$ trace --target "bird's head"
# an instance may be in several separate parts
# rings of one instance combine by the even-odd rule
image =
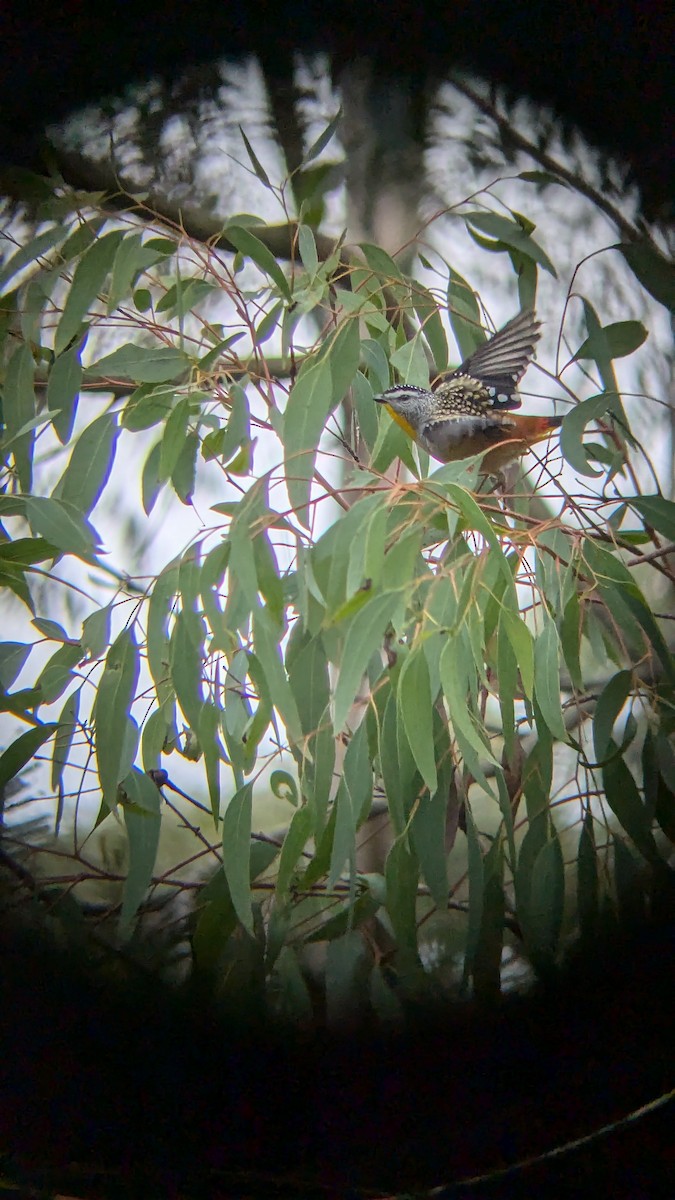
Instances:
[[[389,410],[392,416],[401,424],[406,423],[416,429],[433,413],[436,401],[432,392],[424,388],[406,384],[402,384],[391,387],[373,398],[376,402],[384,404]]]

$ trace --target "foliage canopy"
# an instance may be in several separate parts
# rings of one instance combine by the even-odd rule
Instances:
[[[639,348],[648,332],[634,319],[607,323],[582,296],[586,336],[548,378],[569,404],[560,443],[502,500],[484,487],[476,460],[435,468],[371,400],[393,377],[424,385],[454,358],[449,334],[463,357],[485,336],[483,301],[448,261],[420,258],[430,285],[422,286],[378,246],[330,247],[303,215],[287,227],[290,257],[278,253],[278,230],[253,217],[233,217],[216,242],[205,243],[165,220],[159,230],[142,200],[66,193],[57,188],[42,199],[35,229],[0,268],[3,352],[0,583],[28,613],[50,656],[34,669],[31,640],[0,643],[1,709],[26,727],[0,756],[0,783],[5,786],[38,754],[49,755],[58,824],[68,795],[80,796],[93,777],[101,796],[99,821],[112,811],[125,823],[130,858],[118,907],[120,937],[128,938],[160,878],[154,872],[171,754],[200,762],[212,834],[195,829],[195,857],[213,869],[200,885],[192,943],[195,967],[215,974],[222,989],[263,988],[280,1011],[305,1016],[312,1007],[302,965],[308,944],[324,943],[327,1012],[345,1012],[366,1002],[385,1018],[427,981],[436,932],[441,960],[459,952],[463,982],[485,996],[498,992],[504,934],[519,944],[537,971],[551,970],[571,929],[590,939],[620,910],[643,903],[663,877],[675,825],[672,735],[675,670],[665,623],[654,610],[655,582],[673,587],[667,545],[675,540],[675,505],[655,488],[643,495],[638,482],[642,448],[629,423],[613,364]],[[135,442],[144,447],[136,520],[140,528],[169,490],[195,518],[183,546],[150,577],[108,565],[94,510]],[[555,275],[555,258],[525,216],[495,210],[488,192],[457,215],[499,269],[514,270],[521,305],[535,301],[539,270]],[[89,581],[77,629],[37,615],[35,587],[47,578],[51,596],[72,585],[67,563],[75,559]],[[286,836],[263,839],[254,833],[254,793],[271,790],[290,805]],[[358,844],[374,811],[387,811],[392,836],[381,870],[364,870]],[[638,276],[649,274],[649,246],[622,247]],[[204,475],[226,496],[204,513]],[[252,167],[265,187],[273,187],[249,146]],[[524,177],[523,190],[556,182]]]

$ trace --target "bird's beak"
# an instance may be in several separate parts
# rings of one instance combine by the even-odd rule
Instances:
[[[388,401],[387,400],[386,396],[382,395],[375,395],[374,397],[373,395],[373,400],[378,403],[385,403]]]

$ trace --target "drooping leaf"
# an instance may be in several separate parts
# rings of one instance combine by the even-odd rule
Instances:
[[[25,765],[30,762],[40,748],[58,729],[58,722],[57,723],[40,724],[20,735],[0,756],[0,792],[8,782],[17,776]]]
[[[393,842],[385,863],[386,895],[386,906],[394,931],[398,948],[407,956],[417,958],[417,922],[416,909],[419,868],[416,856],[410,845],[408,835],[404,832]]]
[[[282,896],[287,892],[299,858],[303,851],[306,844],[313,832],[314,816],[310,808],[305,805],[295,812],[284,840],[279,861],[279,866],[276,887],[276,896]]]
[[[71,439],[82,380],[81,350],[80,346],[73,346],[57,357],[51,366],[49,372],[46,397],[48,410],[54,413],[52,424],[61,444],[66,445]]]
[[[468,853],[469,909],[466,935],[464,976],[466,980],[473,969],[474,960],[479,941],[483,912],[485,879],[484,866],[477,829],[470,804],[468,801],[465,806],[466,830]]]
[[[543,628],[535,640],[534,653],[534,690],[539,708],[548,728],[553,736],[562,741],[568,740],[561,707],[559,658],[560,654],[560,644],[555,623],[546,616]]]
[[[341,666],[334,697],[334,723],[336,733],[340,733],[344,727],[370,657],[382,642],[396,598],[394,593],[385,592],[372,598],[364,608],[356,614],[348,628],[342,655]]]
[[[35,434],[31,424],[36,412],[34,385],[34,363],[29,347],[21,344],[13,353],[7,366],[3,391],[3,417],[5,425],[5,440],[13,455],[22,491],[30,492],[32,483],[33,453]]]
[[[64,241],[68,231],[66,225],[56,224],[31,239],[17,250],[11,257],[7,259],[0,270],[0,294],[5,292],[8,284],[19,272],[42,256],[46,254]]]
[[[564,863],[560,841],[555,830],[551,830],[550,835],[535,858],[532,869],[525,925],[527,948],[537,970],[548,969],[555,961],[562,923],[565,888]]]
[[[562,453],[567,462],[582,475],[596,477],[602,474],[602,470],[597,470],[592,466],[582,439],[588,424],[604,415],[612,406],[612,394],[602,393],[577,404],[565,415],[561,429],[560,442]]]
[[[112,469],[119,430],[116,414],[106,413],[96,419],[86,427],[75,443],[68,466],[53,493],[53,497],[72,505],[82,513],[88,515],[97,503],[106,485]]]
[[[227,225],[223,235],[239,252],[252,260],[263,272],[271,278],[285,299],[291,301],[292,297],[288,282],[276,258],[260,239],[255,236],[251,231],[243,226],[232,223]]]
[[[118,785],[126,773],[125,742],[130,711],[135,695],[139,671],[139,654],[133,630],[125,628],[113,643],[106,657],[105,667],[98,685],[94,711],[96,734],[95,740],[99,779],[104,803],[112,810],[116,807]]]
[[[111,269],[119,245],[124,236],[124,230],[113,230],[96,240],[82,256],[75,269],[62,314],[55,335],[55,351],[57,355],[66,350],[73,338],[78,334],[85,319],[100,292]]]
[[[464,218],[468,225],[518,251],[541,266],[555,278],[558,276],[550,259],[543,249],[518,222],[496,213],[478,212],[464,213]]]
[[[180,379],[190,367],[190,361],[185,352],[175,347],[160,345],[145,347],[132,343],[126,343],[88,368],[86,374],[91,377],[106,377],[112,379],[129,379],[136,383],[161,383]]]
[[[135,769],[124,780],[123,789],[127,802],[122,807],[127,834],[129,853],[129,864],[124,884],[118,931],[120,939],[124,940],[130,936],[138,909],[144,899],[152,879],[159,841],[161,822],[161,804],[159,792],[155,784],[147,774]]]
[[[603,784],[607,802],[625,831],[648,861],[654,861],[659,858],[651,827],[649,815],[631,772],[623,758],[616,754],[605,763],[602,772]],[[615,749],[614,744],[610,743],[609,750]]]
[[[602,332],[603,343],[602,352],[607,353],[613,359],[630,355],[643,344],[649,334],[640,321],[621,321],[603,327]],[[586,339],[575,353],[573,361],[584,359],[596,359],[598,348],[591,335]]]
[[[343,112],[340,107],[337,112],[324,129],[311,145],[304,157],[303,162],[307,164],[319,156],[332,139],[343,117]]]
[[[239,920],[250,936],[254,936],[253,916],[251,902],[250,868],[251,846],[252,784],[248,783],[238,790],[230,800],[223,816],[223,866],[233,906]]]
[[[614,726],[633,688],[633,676],[631,671],[625,670],[619,672],[610,679],[603,689],[598,699],[593,719],[594,752],[597,761],[602,762],[607,756],[610,750]]]
[[[585,815],[579,838],[577,861],[577,898],[581,936],[591,944],[597,934],[597,924],[599,908],[598,881],[598,866],[592,813],[589,809]]]
[[[37,679],[36,686],[40,689],[43,704],[51,704],[61,696],[73,678],[73,669],[82,658],[82,648],[80,644],[65,643],[58,648],[45,665]]]
[[[272,702],[283,720],[291,743],[300,743],[302,736],[301,722],[294,696],[282,661],[279,643],[279,630],[266,608],[257,607],[254,612],[253,621],[253,638],[256,655],[264,671]]]
[[[406,659],[400,674],[398,685],[399,720],[402,720],[415,761],[430,793],[435,791],[438,783],[435,758],[433,717],[434,713],[427,662],[421,646],[413,649]]]
[[[645,241],[620,244],[619,248],[625,259],[641,284],[655,299],[671,310],[675,310],[675,267],[655,246]]]
[[[61,500],[34,496],[25,496],[26,515],[34,532],[42,535],[46,540],[63,553],[72,554],[90,562],[98,549],[100,542],[97,532],[82,513],[72,504]]]
[[[0,688],[7,691],[18,677],[29,656],[33,645],[12,641],[0,642]]]
[[[637,497],[630,499],[631,507],[635,508],[645,521],[670,540],[675,540],[675,502],[659,495]]]

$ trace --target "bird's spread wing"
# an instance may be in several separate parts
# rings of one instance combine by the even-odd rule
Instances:
[[[518,382],[522,377],[533,355],[536,344],[540,336],[540,326],[531,308],[519,314],[509,322],[488,341],[476,349],[440,386],[466,377],[484,384],[488,394],[490,403],[497,407],[517,407],[520,402],[515,392]]]

